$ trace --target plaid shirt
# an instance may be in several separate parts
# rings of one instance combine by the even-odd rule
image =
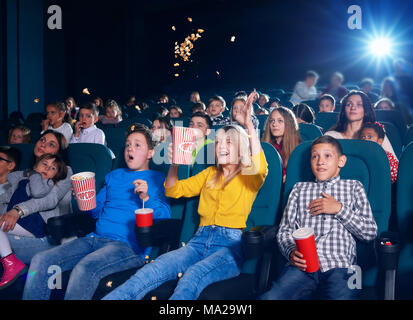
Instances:
[[[296,222],[302,227],[310,227],[314,229],[319,262],[321,271],[325,272],[333,268],[348,268],[356,262],[356,243],[354,237],[364,241],[370,241],[376,238],[377,228],[366,193],[361,182],[354,180],[342,180],[338,176],[322,182],[297,182],[290,194],[284,213],[277,236],[278,243],[284,256],[289,260],[290,254],[296,247],[292,234],[296,229]],[[336,214],[319,214],[313,217],[307,208],[311,201],[322,197],[321,192],[327,193],[343,204],[342,209]]]

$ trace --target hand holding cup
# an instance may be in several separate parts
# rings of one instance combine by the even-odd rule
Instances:
[[[149,199],[148,192],[148,186],[146,181],[144,180],[138,179],[132,182],[135,186],[134,194],[139,194],[139,196],[142,201],[146,201]]]

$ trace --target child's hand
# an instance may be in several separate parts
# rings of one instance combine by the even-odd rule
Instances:
[[[79,121],[78,120],[75,124],[75,137],[78,137],[80,134],[81,130],[83,127],[83,122]]]
[[[146,181],[145,180],[137,179],[139,180],[135,180],[133,183],[135,186],[134,194],[138,193],[141,200],[146,201],[149,199],[148,192],[148,186]]]
[[[41,126],[43,131],[46,131],[48,128],[50,124],[50,120],[49,119],[45,119],[41,121]]]
[[[303,254],[298,251],[296,249],[292,251],[290,255],[290,263],[295,267],[296,267],[302,271],[305,271],[307,267],[306,264],[306,260],[302,259],[303,258]]]
[[[336,214],[341,210],[342,206],[342,204],[336,200],[336,199],[329,195],[324,192],[322,192],[322,194],[323,198],[319,198],[314,200],[310,202],[308,207],[307,208],[313,216],[324,213],[325,214]]]
[[[253,107],[253,101],[255,97],[255,96],[259,94],[254,90],[248,97],[248,98],[243,108],[238,112],[234,115],[234,119],[240,124],[245,127],[249,126],[247,125],[252,125],[251,110]]]

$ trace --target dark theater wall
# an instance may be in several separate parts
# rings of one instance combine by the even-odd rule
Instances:
[[[6,19],[2,24],[2,80],[3,78],[2,89],[3,94],[2,101],[3,114],[19,110],[25,115],[39,110],[40,106],[33,101],[36,99],[42,101],[44,97],[43,64],[43,18],[42,20],[43,6],[41,0],[2,0],[1,6],[2,16],[6,15]]]

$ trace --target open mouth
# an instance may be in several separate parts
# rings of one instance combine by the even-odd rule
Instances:
[[[132,155],[128,154],[127,157],[128,162],[129,161],[133,161],[134,159],[134,157]]]

